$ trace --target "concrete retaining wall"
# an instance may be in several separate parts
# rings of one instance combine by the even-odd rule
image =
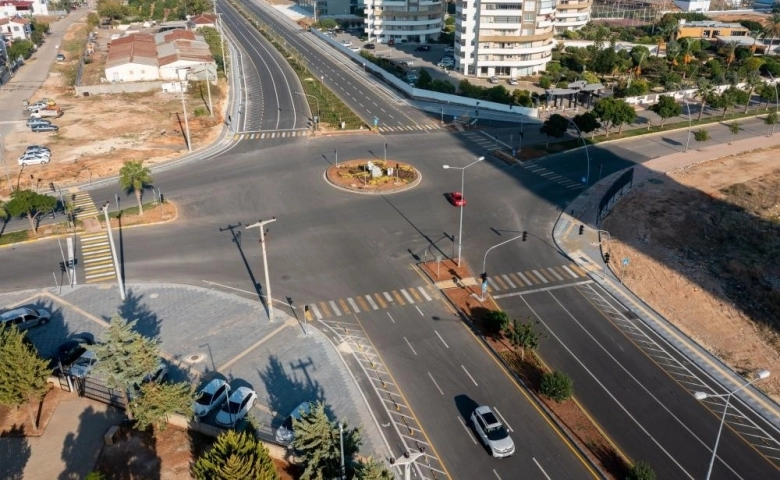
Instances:
[[[75,87],[76,95],[80,96],[112,94],[135,93],[157,91],[162,91],[163,85],[171,82],[155,81],[150,82],[110,83],[95,85],[81,85]]]

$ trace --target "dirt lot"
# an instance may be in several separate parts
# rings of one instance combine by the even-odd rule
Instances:
[[[116,175],[125,161],[143,159],[148,167],[177,157],[186,152],[181,96],[162,92],[75,97],[73,88],[66,85],[75,66],[78,51],[87,33],[86,23],[76,23],[66,32],[62,47],[68,61],[54,64],[47,79],[32,100],[51,97],[64,112],[63,116],[52,121],[61,128],[57,134],[33,133],[22,123],[4,139],[6,158],[18,158],[29,144],[43,144],[52,149],[52,161],[49,165],[25,167],[24,172],[42,179],[43,186],[52,181],[59,186],[80,183],[106,176]],[[197,82],[191,82],[191,90],[186,97],[189,124],[193,148],[206,146],[216,139],[222,128],[223,119],[221,113],[227,89],[226,83],[221,79],[219,85],[211,88],[214,117],[194,115],[196,109],[206,110],[208,106],[207,93]],[[110,36],[118,31],[99,29],[98,49],[91,57],[93,61],[87,67],[86,77],[99,79],[103,70]],[[8,162],[13,186],[21,170],[14,162]],[[11,191],[3,176],[0,180],[0,198],[6,198]],[[22,108],[21,97],[18,108]]]
[[[780,254],[780,148],[746,153],[717,160],[672,173],[660,182],[649,183],[633,191],[606,220],[604,228],[612,234],[612,258],[628,258],[631,262],[624,272],[615,271],[633,291],[687,334],[740,372],[748,374],[762,368],[780,373],[780,263],[776,260]],[[775,375],[757,385],[776,400],[780,400],[780,378]]]

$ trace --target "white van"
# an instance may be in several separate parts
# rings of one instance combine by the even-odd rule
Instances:
[[[14,325],[20,330],[25,330],[32,327],[47,324],[51,317],[49,312],[44,309],[19,308],[0,314],[0,326],[4,327],[7,326]]]

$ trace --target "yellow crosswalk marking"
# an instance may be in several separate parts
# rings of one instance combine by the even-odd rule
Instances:
[[[339,299],[339,304],[341,307],[342,312],[346,315],[351,313],[351,311],[345,300],[341,299]]]
[[[521,278],[517,276],[513,273],[509,273],[508,275],[513,282],[514,282],[516,286],[524,286],[527,284]]]
[[[411,288],[407,290],[410,292],[417,302],[422,302],[422,298],[414,288]]]
[[[492,278],[495,283],[497,283],[500,289],[504,290],[508,289],[508,287],[499,276],[495,276],[495,274]]]
[[[393,296],[400,305],[405,305],[406,303],[402,297],[397,291],[394,290],[391,292]]]
[[[574,264],[570,264],[569,267],[581,276],[587,276],[587,273],[581,268],[578,265]]]
[[[363,297],[359,296],[355,298],[356,299],[360,306],[360,307],[364,312],[369,310],[370,309],[366,302],[364,301]]]
[[[323,317],[328,318],[332,316],[332,314],[326,302],[319,302],[318,305],[323,315]]]
[[[386,309],[387,308],[387,304],[379,293],[375,293],[374,296],[375,299],[382,309]]]

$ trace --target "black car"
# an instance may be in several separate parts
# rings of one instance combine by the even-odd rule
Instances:
[[[363,48],[369,50],[373,50],[375,49],[375,45],[372,43],[368,43],[364,45]]]
[[[415,51],[430,51],[431,49],[431,47],[427,45],[422,45],[415,48]]]
[[[59,366],[66,367],[70,365],[86,351],[86,346],[94,344],[91,338],[84,336],[74,336],[60,345],[54,355],[50,360],[49,367],[53,370],[57,370],[61,367]]]

